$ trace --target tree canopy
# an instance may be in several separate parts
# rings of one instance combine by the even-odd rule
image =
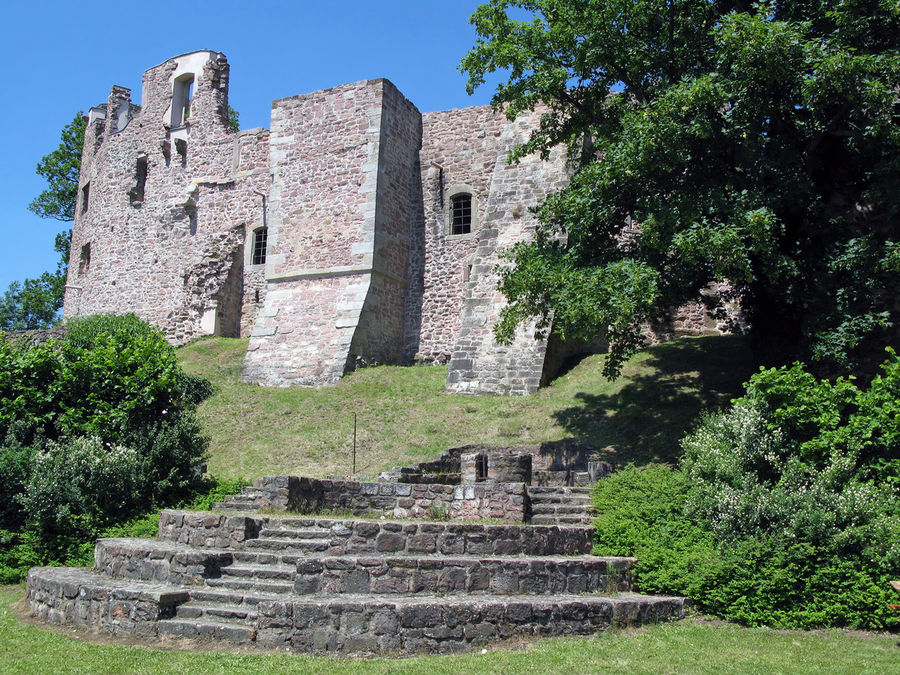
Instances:
[[[509,339],[517,323],[535,316],[567,338],[607,338],[612,345],[606,373],[612,375],[641,343],[641,324],[664,317],[714,281],[729,281],[749,318],[754,345],[762,362],[775,363],[797,357],[817,359],[823,372],[846,371],[883,360],[881,349],[896,338],[900,268],[897,195],[900,191],[900,103],[900,6],[889,0],[829,0],[764,3],[698,0],[491,0],[472,15],[479,40],[461,62],[471,91],[485,83],[487,74],[500,71],[508,78],[497,87],[492,103],[509,116],[544,105],[541,126],[510,158],[567,144],[576,169],[569,187],[545,200],[534,241],[513,246],[501,274],[501,289],[509,300],[497,328],[498,339]]]
[[[40,159],[36,169],[37,173],[47,180],[48,188],[40,193],[29,205],[29,210],[43,218],[50,218],[66,222],[74,221],[85,127],[87,120],[83,113],[79,111],[70,123],[64,126],[61,132],[61,142],[57,148]]]
[[[13,281],[0,299],[0,330],[21,330],[43,328],[53,325],[58,319],[58,313],[62,306],[66,282],[71,236],[71,229],[56,234],[54,249],[60,256],[55,272],[45,272],[35,279],[27,278],[22,282]],[[70,123],[63,127],[59,146],[39,160],[36,171],[48,181],[48,188],[39,194],[28,206],[29,210],[41,217],[67,222],[74,220],[86,120],[82,112],[78,112]]]

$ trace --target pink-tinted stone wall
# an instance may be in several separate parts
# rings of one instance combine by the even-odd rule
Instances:
[[[246,233],[262,216],[262,190],[268,187],[266,130],[235,133],[227,124],[228,65],[223,56],[214,52],[199,52],[174,58],[144,73],[142,108],[131,104],[129,90],[114,86],[106,105],[95,107],[85,140],[80,185],[82,195],[73,229],[72,253],[64,307],[64,318],[103,312],[133,312],[161,328],[172,343],[180,344],[210,332],[236,336],[249,328],[241,315],[255,313],[255,306],[247,306],[245,290],[262,288],[258,275],[245,278],[243,261]],[[173,78],[185,71],[194,73],[193,98],[185,125],[172,127]],[[138,165],[146,163],[146,177],[141,190]],[[82,192],[88,184],[88,202],[85,206]]]

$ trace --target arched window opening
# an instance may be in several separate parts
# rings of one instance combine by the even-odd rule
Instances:
[[[251,263],[254,265],[264,265],[266,262],[267,240],[267,227],[261,227],[253,231],[253,242]]]
[[[171,126],[176,127],[184,126],[190,115],[190,108],[193,95],[194,73],[186,73],[176,78],[174,82],[172,104]]]
[[[451,196],[450,231],[451,235],[469,234],[472,229],[472,195],[465,192]]]

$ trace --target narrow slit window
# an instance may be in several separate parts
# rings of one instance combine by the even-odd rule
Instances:
[[[450,234],[454,235],[467,234],[471,232],[472,220],[472,198],[470,194],[458,194],[451,197],[451,221]]]
[[[91,247],[90,243],[85,243],[81,249],[77,275],[82,276],[88,273],[91,261]]]
[[[267,228],[265,227],[255,229],[253,238],[252,261],[252,265],[262,265],[266,263],[267,237]]]
[[[488,477],[488,459],[486,454],[478,454],[476,457],[476,481],[485,481]]]
[[[148,170],[148,158],[145,156],[137,158],[135,173],[135,185],[132,189],[129,194],[132,206],[140,205],[143,201]]]
[[[81,194],[82,199],[81,202],[81,213],[84,214],[88,211],[89,205],[89,201],[90,183],[88,182],[82,187]]]

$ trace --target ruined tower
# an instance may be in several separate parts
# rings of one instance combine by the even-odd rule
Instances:
[[[114,86],[106,104],[91,108],[86,132],[63,318],[102,312],[133,312],[159,327],[174,345],[206,335],[250,337],[243,372],[245,380],[275,386],[329,384],[357,366],[381,363],[447,363],[449,392],[532,394],[564,355],[560,344],[535,339],[533,330],[523,327],[510,347],[495,345],[492,330],[505,300],[497,289],[495,267],[504,248],[531,235],[535,222],[530,209],[568,181],[564,153],[556,151],[546,162],[531,156],[512,166],[505,161],[511,148],[525,141],[540,119],[536,112],[510,121],[485,106],[423,114],[386,79],[367,80],[274,101],[270,129],[234,130],[228,123],[228,63],[220,52],[197,51],[170,59],[144,73],[141,107],[131,103],[129,90]]]

